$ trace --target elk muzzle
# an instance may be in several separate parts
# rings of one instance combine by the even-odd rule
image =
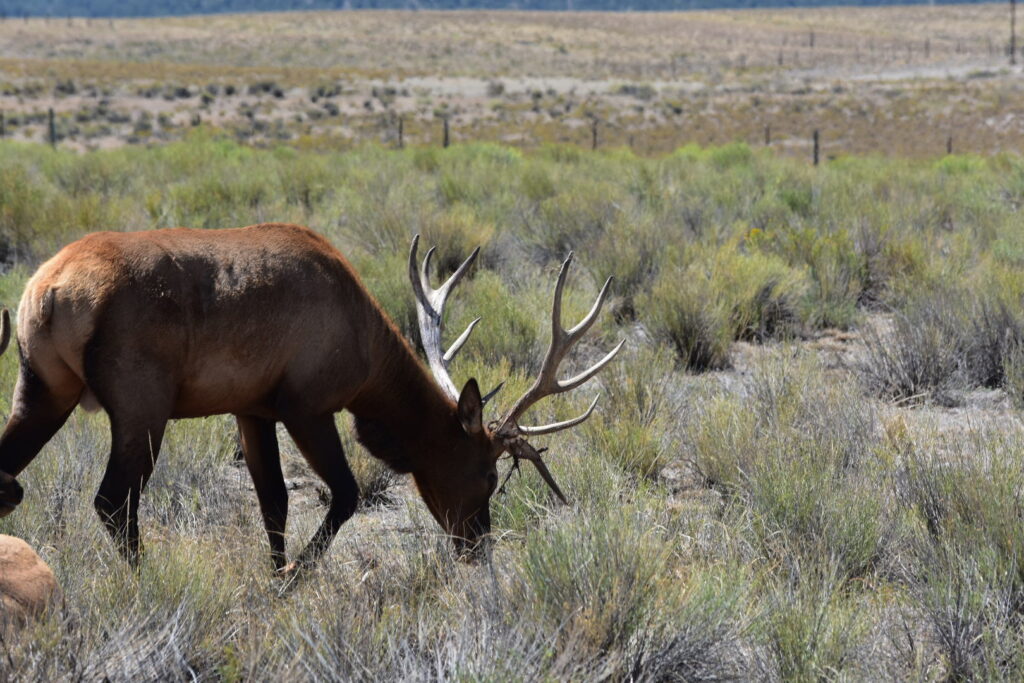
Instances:
[[[480,512],[465,521],[456,529],[451,529],[451,535],[457,556],[460,560],[472,563],[482,560],[489,556],[493,543],[490,533],[491,526],[488,506],[484,507]]]

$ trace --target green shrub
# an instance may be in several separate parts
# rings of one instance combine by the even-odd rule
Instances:
[[[649,294],[641,303],[642,315],[650,324],[655,335],[672,346],[681,364],[685,367],[696,371],[717,370],[729,367],[729,349],[733,336],[728,311],[723,303],[715,298],[716,293],[706,278],[693,268],[684,270],[678,269],[660,273]]]
[[[645,313],[657,334],[673,343],[682,364],[696,370],[727,368],[729,343],[735,339],[753,339],[761,341],[791,336],[799,330],[799,309],[807,291],[807,284],[802,272],[790,268],[776,258],[756,250],[744,253],[735,240],[722,246],[707,256],[703,250],[696,249],[685,256],[691,263],[684,269],[666,269],[659,274],[649,295],[644,298]]]
[[[536,595],[537,607],[552,624],[561,624],[567,633],[578,634],[583,646],[600,650],[626,643],[634,633],[644,625],[658,595],[657,580],[667,559],[665,547],[643,519],[632,513],[611,510],[605,515],[577,517],[571,522],[527,538],[521,569],[522,590],[528,595]]]
[[[673,362],[668,352],[641,350],[620,355],[603,373],[604,396],[599,404],[601,409],[592,419],[586,433],[593,441],[594,450],[617,463],[623,470],[641,477],[655,478],[671,459],[677,446],[677,412],[681,407],[672,386],[674,378]]]
[[[781,680],[812,681],[841,677],[855,667],[858,647],[866,635],[868,626],[858,600],[845,591],[843,579],[836,575],[830,559],[826,556],[812,564],[808,561],[793,560],[773,583],[764,625],[764,638],[770,655],[769,666]]]
[[[861,405],[849,404],[850,386],[825,383],[821,368],[806,360],[788,360],[785,364],[777,357],[763,361],[751,374],[748,398],[717,396],[700,402],[686,429],[693,454],[693,467],[706,483],[740,499],[751,514],[751,527],[757,542],[769,556],[780,558],[797,551],[812,557],[823,552],[833,559],[838,576],[856,578],[872,572],[888,553],[899,532],[890,500],[879,493],[869,494],[877,484],[872,463],[877,442],[874,416]]]

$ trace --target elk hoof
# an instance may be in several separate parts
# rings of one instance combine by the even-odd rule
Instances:
[[[300,568],[299,562],[293,561],[274,571],[275,575],[282,580],[289,580],[293,579],[298,575]]]
[[[305,576],[304,567],[300,562],[292,561],[275,571],[275,579],[278,584],[276,590],[278,597],[283,597],[289,594],[298,584],[300,579]]]

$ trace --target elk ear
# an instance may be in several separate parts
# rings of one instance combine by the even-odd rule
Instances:
[[[458,416],[461,423],[466,432],[472,435],[480,434],[483,430],[482,416],[483,403],[477,381],[472,377],[464,387],[460,395],[458,403]]]

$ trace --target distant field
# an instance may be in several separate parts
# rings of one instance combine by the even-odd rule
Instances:
[[[443,118],[449,119],[452,141],[498,141],[528,148],[555,141],[592,145],[592,121],[597,120],[598,145],[628,145],[641,154],[664,152],[690,142],[705,144],[741,140],[801,156],[809,155],[811,131],[820,128],[824,154],[861,153],[927,157],[944,154],[950,136],[955,151],[987,153],[1024,147],[1023,90],[1007,59],[1008,15],[1004,4],[988,5],[624,14],[484,12],[323,12],[211,16],[142,20],[8,20],[0,23],[0,108],[5,112],[6,134],[21,139],[45,140],[48,108],[56,110],[56,132],[63,144],[84,148],[175,139],[197,124],[223,130],[241,141],[341,149],[369,139],[396,145],[400,119],[405,144],[439,144]]]

